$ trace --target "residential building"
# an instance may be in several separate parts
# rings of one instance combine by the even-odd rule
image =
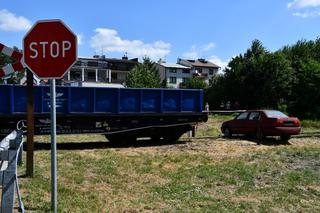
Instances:
[[[178,88],[190,78],[200,78],[204,80],[208,85],[211,78],[216,75],[220,67],[217,65],[204,59],[190,60],[182,59],[178,59],[177,64],[171,63],[167,63],[161,60],[156,64],[160,75],[161,79],[166,79],[167,83],[167,86],[171,87]]]
[[[191,70],[190,67],[185,66],[178,64],[171,63],[167,63],[162,61],[159,61],[156,65],[159,71],[160,76],[162,80],[165,79],[166,79],[167,83],[167,86],[170,87],[179,88],[181,83],[183,83],[187,81],[187,79],[192,77],[192,75],[190,73]]]
[[[177,64],[179,64],[190,68],[192,76],[194,77],[201,78],[202,78],[208,85],[213,76],[217,74],[220,67],[217,65],[204,59],[191,60],[183,59],[178,58]]]
[[[107,58],[105,60],[108,64],[108,69],[111,70],[111,83],[117,83],[124,84],[125,81],[128,73],[132,70],[135,65],[139,64],[138,59],[139,58],[127,59],[129,58],[125,56],[121,58],[123,59]]]
[[[75,64],[70,70],[63,78],[64,82],[86,82],[109,83],[115,83],[122,84],[125,82],[127,74],[131,71],[134,66],[139,63],[137,58],[129,60],[125,55],[122,59],[109,58],[105,58],[105,56],[95,56],[91,58],[80,57]]]

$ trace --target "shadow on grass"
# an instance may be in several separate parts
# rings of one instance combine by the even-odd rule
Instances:
[[[299,135],[295,136],[297,138],[306,138],[315,137],[320,138],[320,131],[313,131],[311,132],[303,132]]]
[[[135,148],[142,147],[146,147],[161,146],[168,145],[185,144],[189,141],[188,140],[184,140],[169,142],[164,141],[160,140],[161,141],[143,140],[136,140],[138,141],[118,142],[120,143],[112,142],[79,142],[61,143],[57,143],[57,149],[60,150],[79,150],[98,149],[119,148],[127,148],[131,147]],[[51,148],[51,144],[49,143],[38,142],[34,142],[34,150],[50,150]],[[24,144],[24,150],[26,150],[26,144]]]
[[[258,145],[274,146],[283,145],[291,145],[290,141],[285,141],[278,139],[280,138],[274,137],[267,137],[263,139],[260,141],[258,141],[258,139],[254,137],[242,136],[232,136],[231,140],[232,139],[240,140],[244,140],[252,142],[257,144]]]
[[[285,145],[291,145],[290,140],[288,141],[284,141],[279,139],[279,137],[268,137],[264,138],[259,144],[256,137],[251,137],[240,135],[236,135],[231,137],[233,138],[231,139],[245,140],[258,144],[270,146]],[[316,131],[312,132],[307,132],[292,136],[291,138],[320,138],[320,131]]]

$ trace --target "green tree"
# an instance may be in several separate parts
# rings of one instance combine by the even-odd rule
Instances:
[[[143,63],[136,65],[128,74],[125,82],[127,87],[138,88],[161,88],[163,87],[163,83],[161,80],[158,69],[156,68],[155,63],[148,58],[143,58]]]
[[[286,46],[280,50],[286,57],[291,63],[294,75],[294,79],[292,83],[292,92],[291,92],[288,104],[288,111],[292,114],[300,117],[301,118],[320,118],[320,91],[319,87],[320,83],[320,40],[319,38],[314,41],[299,40],[296,44],[290,46]]]
[[[227,95],[226,94],[227,92],[225,88],[227,88],[226,85],[226,79],[224,75],[220,74],[213,77],[210,85],[207,90],[207,101],[210,105],[211,108],[216,109],[220,108],[221,103],[224,103],[228,101],[226,98]]]
[[[283,103],[284,99],[287,99],[287,94],[290,93],[290,89],[292,78],[292,70],[290,66],[290,62],[286,59],[282,53],[270,53],[265,49],[260,41],[254,40],[251,46],[243,55],[241,54],[232,59],[225,70],[225,75],[215,78],[209,90],[209,95],[210,105],[216,107],[219,103],[229,101],[232,103],[239,103],[241,107],[245,109],[264,108],[278,108]]]
[[[301,118],[320,118],[320,37],[313,41],[300,40],[295,44],[286,46],[275,52],[270,52],[265,49],[260,41],[254,40],[250,48],[243,54],[237,56],[232,59],[224,71],[224,75],[218,76],[214,78],[208,92],[210,106],[218,108],[221,102],[231,101],[231,103],[239,102],[241,108],[245,109],[260,108],[268,108],[279,109]]]
[[[188,79],[184,84],[182,87],[188,89],[204,89],[204,90],[208,88],[208,86],[206,82],[200,78],[194,77],[196,78],[188,78]]]

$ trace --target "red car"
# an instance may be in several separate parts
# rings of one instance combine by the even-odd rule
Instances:
[[[256,135],[259,140],[266,136],[280,136],[282,140],[288,141],[291,135],[298,135],[301,130],[301,125],[299,119],[294,117],[289,117],[283,113],[279,111],[273,110],[250,110],[240,114],[232,120],[224,122],[221,127],[221,130],[225,137],[230,137],[234,134]]]

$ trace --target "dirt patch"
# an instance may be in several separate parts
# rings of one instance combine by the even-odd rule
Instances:
[[[294,138],[289,141],[289,144],[284,144],[273,142],[277,140],[272,140],[272,143],[268,143],[259,145],[253,140],[247,140],[244,138],[227,139],[221,138],[194,138],[192,139],[183,139],[178,142],[180,143],[155,146],[145,147],[138,147],[118,148],[114,150],[121,154],[128,156],[137,156],[145,154],[151,155],[168,154],[180,153],[197,154],[203,154],[208,155],[214,157],[218,159],[225,157],[236,157],[248,153],[254,152],[274,149],[276,147],[280,148],[284,146],[296,147],[298,148],[312,146],[316,146],[320,147],[320,139],[316,138],[303,139],[301,138]],[[317,167],[319,165],[315,163]]]

